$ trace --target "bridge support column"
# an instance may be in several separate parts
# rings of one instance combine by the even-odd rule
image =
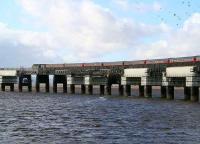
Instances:
[[[53,92],[56,93],[57,93],[57,84],[55,78],[53,80]]]
[[[83,83],[81,86],[81,94],[86,94],[86,87]]]
[[[166,98],[167,96],[167,87],[165,86],[161,86],[161,98]]]
[[[144,93],[145,89],[144,91],[144,86],[139,85],[139,97],[144,97]]]
[[[63,84],[63,93],[67,93],[67,80],[65,75],[54,75],[53,80],[53,89],[54,93],[57,93],[57,84],[59,84],[59,83]]]
[[[28,87],[28,91],[31,92],[32,90],[32,80],[31,75],[21,75],[19,78],[19,82],[18,86],[19,92],[22,92],[23,88],[23,86],[27,86]]]
[[[196,102],[200,101],[199,100],[199,87],[194,86],[192,87],[191,88],[191,101]]]
[[[125,85],[125,96],[131,96],[131,85]]]
[[[46,92],[49,92],[49,82],[50,81],[46,82],[46,87],[45,85]]]
[[[14,92],[14,83],[2,83],[1,86],[1,90],[4,91],[5,91],[5,87],[8,86],[10,87],[10,91],[13,92]]]
[[[28,86],[28,91],[31,92],[32,90],[32,84]]]
[[[104,95],[105,93],[105,86],[104,85],[100,85],[100,95]]]
[[[18,86],[19,92],[22,92],[22,84],[19,79],[19,83]]]
[[[189,87],[184,87],[184,100],[186,100],[186,101],[191,99],[191,88]]]
[[[87,90],[89,95],[92,95],[93,93],[93,85],[88,85],[88,89]]]
[[[1,86],[1,90],[4,91],[5,91],[5,86],[2,82]]]
[[[67,93],[67,83],[63,83],[63,93]]]
[[[14,84],[11,84],[10,87],[10,91],[13,92],[14,92]]]
[[[70,84],[70,92],[71,94],[75,94],[75,85],[74,84]]]
[[[124,89],[123,85],[119,85],[119,95],[122,96],[124,95]]]
[[[146,85],[145,88],[145,98],[151,98],[152,96],[152,86],[148,85]]]
[[[173,100],[174,98],[174,86],[168,86],[167,89],[167,99],[169,100]]]
[[[39,92],[40,90],[40,83],[45,83],[45,88],[46,92],[49,92],[49,75],[37,75],[36,78],[36,91]]]
[[[40,92],[40,88],[39,83],[36,79],[36,92]]]
[[[106,88],[107,95],[111,95],[111,89],[112,85],[107,85]]]

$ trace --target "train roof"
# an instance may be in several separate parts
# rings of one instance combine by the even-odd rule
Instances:
[[[175,59],[173,60],[184,59],[191,59],[195,57],[196,58],[200,58],[200,55],[194,55],[196,56],[192,56],[178,57],[163,58],[151,59],[136,60],[128,61],[113,61],[107,62],[109,61],[105,62],[96,62],[80,63],[62,63],[65,65],[70,65],[74,66],[72,65],[76,66],[86,64],[84,65],[88,65],[95,64],[93,65],[102,63],[105,64],[114,64],[126,62],[131,62],[135,63],[133,62],[149,61],[157,61],[168,60],[168,59],[172,60]],[[33,64],[33,66],[44,65],[53,65],[51,64]],[[60,65],[58,64],[52,64],[55,65]]]

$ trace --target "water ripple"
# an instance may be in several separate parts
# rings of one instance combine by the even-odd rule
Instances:
[[[63,144],[70,143],[79,143],[96,144],[103,143],[114,144],[151,143],[171,144],[175,143],[186,144],[200,144],[200,117],[199,104],[189,103],[181,101],[168,101],[156,99],[151,100],[130,98],[87,96],[80,96],[78,95],[68,96],[60,94],[52,94],[16,93],[4,93],[0,93],[0,139],[1,143],[37,143]]]

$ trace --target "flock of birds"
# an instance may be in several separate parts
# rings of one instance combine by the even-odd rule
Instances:
[[[182,17],[187,17],[191,16],[191,12],[190,12],[193,8],[194,7],[194,3],[192,3],[196,0],[184,0],[180,1],[180,3],[179,7],[180,7],[182,11],[182,13],[178,12],[179,11],[175,12],[175,11],[177,11],[172,9],[168,11],[169,16],[171,16],[171,18],[175,20],[177,28],[178,27],[179,27],[183,21],[185,19],[181,17],[184,16]],[[158,15],[158,18],[163,22],[167,23],[167,19],[164,17],[160,15]],[[160,8],[161,13],[162,12],[162,8]],[[196,4],[195,6],[197,6]]]
[[[162,7],[160,7],[159,13],[156,15],[155,15],[158,20],[159,18],[159,21],[166,23],[168,23],[169,19],[171,19],[176,22],[176,26],[178,27],[181,26],[182,22],[184,21],[185,17],[187,17],[191,16],[191,11],[192,13],[193,8],[200,8],[199,2],[198,1],[200,0],[178,0],[174,2],[178,3],[177,2],[180,4],[176,6],[177,8],[178,9],[166,8],[170,10],[166,11],[166,9]],[[141,1],[137,0],[136,3],[141,3],[139,2]],[[167,13],[168,16],[169,14],[169,17],[165,17]],[[181,12],[177,10],[180,9],[181,9]]]

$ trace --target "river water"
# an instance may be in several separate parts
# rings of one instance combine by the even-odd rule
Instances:
[[[39,93],[20,93],[0,92],[0,143],[5,144],[39,143],[58,144],[123,144],[150,144],[154,143],[159,144],[200,144],[200,104],[178,100],[170,101],[158,98],[148,99],[132,97],[106,96],[101,96],[95,95],[91,96],[75,95]]]

